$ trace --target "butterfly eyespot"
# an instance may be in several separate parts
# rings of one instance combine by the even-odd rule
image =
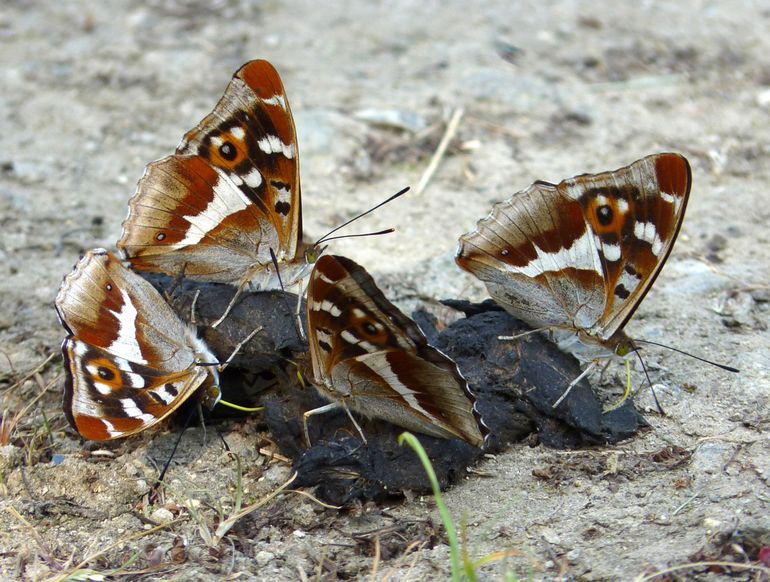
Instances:
[[[366,333],[370,335],[376,335],[378,332],[377,328],[371,323],[368,322],[364,323],[363,328]]]
[[[508,249],[502,249],[500,252],[501,256],[508,256],[510,252]]]
[[[165,233],[160,232],[155,237],[157,241],[163,241],[166,237]]]
[[[98,368],[97,373],[100,378],[107,381],[112,381],[115,377],[115,372],[107,367],[102,366]]]
[[[227,141],[218,147],[218,151],[222,158],[228,161],[233,161],[237,156],[237,150],[231,142]]]
[[[607,226],[613,223],[613,212],[611,207],[607,205],[603,205],[597,208],[596,213],[598,222],[603,226]]]
[[[113,290],[113,287],[111,283],[107,283],[105,287],[108,292]]]

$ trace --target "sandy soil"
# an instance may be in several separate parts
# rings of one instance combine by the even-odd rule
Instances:
[[[564,452],[521,444],[486,462],[445,495],[474,557],[511,549],[514,556],[480,569],[493,581],[509,571],[525,579],[625,580],[701,559],[751,560],[752,541],[770,531],[770,346],[768,342],[770,181],[770,5],[760,2],[620,2],[598,8],[591,2],[420,2],[335,4],[232,1],[58,2],[7,0],[0,7],[0,383],[4,420],[0,458],[0,578],[45,579],[67,573],[88,555],[100,554],[87,565],[104,574],[121,567],[135,578],[272,580],[331,579],[431,580],[448,578],[448,553],[431,498],[331,510],[295,493],[277,498],[241,521],[216,545],[208,536],[232,510],[239,481],[247,504],[262,498],[288,478],[290,468],[259,453],[268,444],[256,418],[221,427],[240,467],[210,432],[204,445],[198,429],[186,433],[160,501],[150,506],[145,495],[176,435],[153,433],[109,446],[85,445],[69,431],[60,409],[61,361],[58,356],[22,385],[16,383],[57,350],[63,335],[52,309],[54,294],[84,248],[114,246],[132,189],[147,163],[172,151],[182,134],[211,110],[234,70],[250,58],[269,58],[283,75],[299,132],[306,231],[311,238],[405,185],[416,185],[455,107],[465,111],[452,146],[425,192],[404,198],[367,219],[366,228],[399,227],[395,236],[339,243],[334,249],[367,265],[392,298],[408,309],[424,298],[483,297],[483,288],[452,264],[454,242],[498,201],[537,179],[555,181],[579,173],[613,169],[656,151],[682,151],[694,166],[693,194],[679,241],[662,275],[628,327],[629,334],[677,346],[742,369],[736,376],[667,351],[646,349],[646,360],[667,416],[653,415],[648,389],[640,391],[636,403],[648,408],[652,430],[621,446]],[[721,574],[698,568],[667,579],[718,579]],[[405,128],[388,127],[371,120],[396,109]],[[135,537],[171,517],[177,521],[143,537]],[[17,413],[23,413],[10,436],[5,433]],[[379,531],[380,558],[375,558],[374,531]],[[763,579],[757,571],[738,579]]]

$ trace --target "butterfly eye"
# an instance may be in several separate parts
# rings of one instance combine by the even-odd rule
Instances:
[[[218,151],[222,158],[228,161],[232,161],[236,158],[237,154],[237,150],[231,142],[226,141],[219,146]]]

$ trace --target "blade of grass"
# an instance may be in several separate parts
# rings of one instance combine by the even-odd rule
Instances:
[[[431,463],[424,449],[417,438],[410,433],[404,432],[398,438],[399,445],[403,445],[405,441],[414,451],[422,464],[431,485],[437,508],[446,531],[450,550],[450,558],[452,577],[452,582],[461,582],[460,574],[461,570],[460,565],[460,553],[458,537],[450,512],[444,503],[441,494],[440,487]]]

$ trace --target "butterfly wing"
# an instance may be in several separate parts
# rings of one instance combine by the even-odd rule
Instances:
[[[280,77],[269,62],[258,60],[247,63],[234,76],[214,110],[183,138],[175,154],[148,166],[129,204],[129,211],[118,246],[134,267],[140,270],[183,274],[193,279],[232,283],[243,282],[271,265],[270,248],[280,262],[293,262],[301,239],[301,206],[297,142],[293,119]]]
[[[484,281],[491,295],[515,316],[535,327],[559,327],[582,331],[601,343],[609,341],[624,326],[656,277],[671,250],[683,218],[690,187],[690,170],[686,159],[676,154],[661,154],[648,157],[613,172],[575,177],[556,185],[539,182],[494,207],[490,215],[479,222],[475,230],[461,237],[456,258],[458,265]]]
[[[576,187],[593,192],[590,198],[582,198],[585,213],[599,242],[600,256],[605,257],[605,294],[608,299],[600,319],[591,331],[603,339],[610,338],[624,327],[654,282],[672,250],[683,221],[691,187],[691,171],[688,161],[682,155],[667,153],[647,157],[619,171],[597,176],[587,184],[578,183],[574,186],[565,181],[567,188]],[[610,214],[601,208],[609,204]],[[603,205],[602,195],[610,201]]]
[[[316,263],[308,286],[308,335],[315,382],[330,399],[345,401],[351,408],[365,415],[377,417],[416,431],[444,438],[461,438],[479,447],[484,442],[473,407],[473,397],[454,363],[439,351],[431,347],[417,326],[386,299],[367,272],[354,262],[344,257],[329,255],[321,257]]]
[[[154,288],[137,274],[126,269],[115,256],[101,248],[88,252],[63,282],[55,303],[60,320],[70,334],[62,346],[68,374],[64,400],[65,413],[73,426],[86,438],[96,440],[126,436],[140,431],[160,421],[205,384],[207,405],[213,406],[219,395],[215,370],[195,366],[196,358],[202,356],[194,348],[191,333]],[[213,356],[207,352],[202,358],[213,362]]]
[[[115,355],[105,350],[88,344],[76,337],[70,336],[63,342],[62,349],[67,376],[63,400],[65,414],[71,425],[85,439],[99,441],[125,437],[141,432],[166,418],[205,383],[211,380],[208,370],[198,367],[175,374],[166,374],[155,369]]]

